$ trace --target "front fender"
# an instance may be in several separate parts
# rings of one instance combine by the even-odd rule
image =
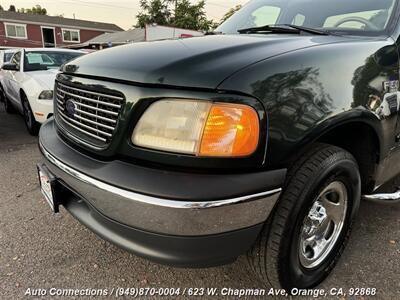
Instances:
[[[382,107],[389,100],[390,96],[395,96],[398,102],[396,91],[390,94],[384,87],[386,82],[394,82],[399,80],[398,56],[397,49],[392,40],[366,40],[349,38],[347,42],[325,45],[296,51],[271,58],[252,65],[234,74],[219,85],[220,90],[237,91],[251,95],[261,101],[265,107],[269,118],[267,161],[267,165],[271,167],[284,164],[294,153],[326,132],[346,122],[359,121],[364,122],[372,126],[379,137],[381,158],[385,157],[393,146],[397,120],[398,105],[394,112]]]
[[[379,160],[383,160],[385,156],[384,150],[389,146],[385,144],[385,131],[394,131],[396,123],[392,123],[390,128],[386,128],[380,117],[376,114],[362,107],[359,107],[348,111],[337,114],[315,125],[308,135],[307,135],[295,145],[293,152],[290,156],[294,156],[298,149],[302,149],[320,140],[325,136],[333,132],[336,132],[339,127],[352,124],[363,124],[370,128],[374,133],[378,141]]]
[[[47,119],[53,112],[53,100],[39,100],[40,93],[44,90],[48,90],[49,88],[44,86],[32,78],[28,78],[21,86],[20,93],[20,98],[23,93],[27,97],[36,121],[39,123],[44,123]]]
[[[40,93],[44,90],[50,89],[46,86],[44,86],[36,80],[30,77],[26,76],[24,80],[21,84],[21,91],[23,91],[27,97],[30,103],[35,100],[39,98]]]

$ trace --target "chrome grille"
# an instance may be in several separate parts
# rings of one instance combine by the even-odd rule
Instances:
[[[71,132],[80,139],[93,144],[99,147],[104,147],[110,143],[116,128],[118,118],[124,102],[124,97],[96,92],[74,87],[57,82],[56,85],[56,104],[57,110],[56,117],[63,127],[67,130]]]

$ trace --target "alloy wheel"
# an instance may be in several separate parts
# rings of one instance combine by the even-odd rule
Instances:
[[[300,233],[299,257],[301,265],[307,269],[318,267],[325,259],[329,254],[336,243],[341,233],[346,216],[348,201],[348,194],[346,186],[341,181],[334,181],[325,188],[321,192],[312,206],[304,220]]]

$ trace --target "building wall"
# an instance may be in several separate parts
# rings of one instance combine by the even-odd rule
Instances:
[[[5,23],[9,23],[24,24],[12,21],[8,22],[0,22],[0,47],[43,47],[42,33],[40,25],[32,24],[27,24],[27,39],[6,38]],[[95,37],[104,33],[104,31],[88,30],[84,29],[80,29],[80,43],[85,42]],[[58,47],[68,45],[72,45],[76,43],[70,42],[63,42],[62,37],[62,28],[67,29],[69,28],[61,26],[59,27],[49,26],[43,24],[44,27],[55,27],[56,45]]]
[[[91,39],[104,33],[106,32],[102,31],[98,31],[82,29],[80,31],[80,43],[82,43],[83,43]],[[67,42],[63,42],[62,37],[62,29],[69,29],[66,27],[56,27],[55,31],[56,33],[56,41],[57,47],[66,46],[68,45],[79,44],[79,43]]]
[[[28,38],[26,39],[17,39],[7,38],[6,35],[5,25],[4,22],[0,22],[0,46],[7,47],[42,47],[42,43],[41,30],[40,26],[37,25],[27,24],[27,34]]]

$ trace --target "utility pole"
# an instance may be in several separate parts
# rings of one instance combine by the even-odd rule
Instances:
[[[175,0],[175,4],[174,17],[175,21],[174,19],[174,23],[176,22],[176,16],[177,8],[178,0]],[[176,29],[174,24],[173,36],[174,39],[175,37],[175,35]]]
[[[175,2],[175,6],[174,15],[176,19],[176,14],[177,10],[178,0],[174,0]]]

